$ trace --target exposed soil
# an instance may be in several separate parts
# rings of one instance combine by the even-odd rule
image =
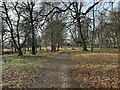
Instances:
[[[51,60],[50,59],[49,66],[45,68],[43,68],[38,70],[38,74],[35,80],[30,87],[33,88],[72,88],[79,87],[79,83],[78,85],[72,78],[72,63],[69,56],[69,52],[65,51],[67,52],[63,52],[59,55]]]

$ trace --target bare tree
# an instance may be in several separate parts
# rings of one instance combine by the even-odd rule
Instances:
[[[3,2],[3,7],[4,11],[2,12],[5,16],[3,19],[6,23],[9,28],[9,31],[11,35],[11,38],[14,43],[14,44],[18,51],[18,55],[22,55],[22,51],[21,50],[23,47],[26,41],[27,37],[27,34],[28,36],[29,32],[27,32],[23,35],[21,37],[20,33],[21,31],[19,27],[20,25],[21,13],[22,11],[18,8],[19,6],[18,2],[14,3],[10,3],[10,4]],[[13,16],[17,18],[15,19],[10,15],[8,14],[12,14],[16,16]],[[22,43],[21,41],[22,39]]]
[[[63,41],[63,37],[64,23],[62,21],[58,20],[54,20],[49,22],[48,23],[46,27],[46,37],[47,35],[51,42],[51,51],[56,51],[56,44],[58,44],[58,48],[59,48],[60,42],[62,39]],[[58,49],[58,50],[59,50],[60,49]]]
[[[70,10],[71,14],[72,13],[71,17],[72,15],[73,19],[75,19],[77,22],[79,30],[80,35],[82,42],[83,51],[88,51],[86,45],[85,41],[86,39],[83,35],[81,28],[81,22],[82,18],[84,18],[87,13],[96,5],[101,1],[99,1],[95,3],[91,6],[84,12],[82,12],[82,7],[84,6],[82,2],[75,2],[68,4],[70,3],[67,4],[63,3],[63,4],[65,7],[65,9],[60,8],[53,5],[52,4],[53,10],[52,8],[51,12],[55,10],[53,9],[57,9],[58,10],[54,12],[58,13],[65,12],[65,11]],[[46,3],[49,5],[51,4]],[[48,15],[50,12],[47,14]]]
[[[40,20],[39,16],[40,18],[40,13],[42,12],[44,7],[40,7],[40,9],[38,12],[35,8],[36,3],[34,2],[30,2],[24,3],[24,2],[20,5],[23,7],[21,7],[23,11],[24,9],[24,14],[22,14],[22,17],[26,19],[26,21],[27,19],[31,26],[30,30],[31,28],[32,36],[32,54],[36,55],[35,54],[35,22],[38,22],[38,18],[40,22],[42,18]]]

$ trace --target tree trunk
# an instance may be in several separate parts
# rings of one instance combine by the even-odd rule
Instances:
[[[30,15],[31,25],[32,37],[32,54],[36,55],[34,54],[36,54],[35,51],[35,39],[34,34],[35,36],[34,29],[33,21],[34,23],[32,13],[33,13],[33,9],[30,10]]]
[[[3,38],[2,41],[2,55],[4,55],[4,49]]]
[[[51,52],[56,52],[56,49],[55,45],[52,45],[51,48]]]
[[[56,45],[54,44],[56,44],[54,36],[54,33],[52,29],[51,36],[51,52],[55,52],[56,50]]]
[[[3,34],[2,36],[2,55],[4,55],[4,49],[3,38]]]
[[[4,43],[3,38],[3,28],[4,30],[3,23],[3,17],[2,19],[2,39],[1,37],[2,41],[2,55],[4,55],[4,44],[3,41]]]
[[[34,30],[32,30],[32,54],[36,55],[35,54],[35,48],[34,37]]]
[[[77,16],[77,21],[80,34],[82,42],[82,45],[83,51],[88,51],[87,48],[84,37],[83,36],[82,30],[81,29],[81,25],[80,18],[81,17]]]
[[[41,45],[39,48],[41,52]]]
[[[72,50],[74,50],[74,41],[72,44]]]
[[[48,50],[47,45],[45,45],[46,52]]]
[[[56,48],[54,40],[52,38],[51,42],[52,46],[51,44],[51,52],[55,52],[56,50]]]
[[[27,51],[29,51],[29,47],[28,45]]]
[[[83,51],[88,51],[87,48],[85,41],[85,39],[82,39],[82,45]]]
[[[60,48],[59,42],[58,44],[57,51],[59,51],[59,46]]]
[[[16,47],[15,48],[15,52],[17,52]]]
[[[33,44],[32,49],[32,54],[36,55],[35,54],[35,46]]]
[[[35,49],[35,50],[37,54],[37,46]]]
[[[102,48],[102,34],[100,37],[100,51]]]
[[[18,48],[18,56],[21,56],[22,54],[21,48]]]
[[[12,55],[13,53],[13,40],[11,43],[12,51]]]
[[[94,40],[94,33],[95,25],[95,21],[94,10],[94,6],[93,9],[93,28],[92,35],[91,48],[91,52],[93,52],[93,48]],[[95,0],[94,3],[95,5]]]
[[[23,48],[24,52],[25,55],[26,53],[26,48]]]

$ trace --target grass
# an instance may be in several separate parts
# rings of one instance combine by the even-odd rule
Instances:
[[[5,66],[9,65],[8,66],[12,64],[12,68],[13,67],[17,66],[15,67],[22,65],[22,66],[26,64],[30,64],[30,65],[35,63],[36,64],[38,63],[36,62],[43,61],[47,61],[47,59],[49,59],[57,55],[59,53],[57,52],[39,52],[41,53],[37,53],[36,55],[29,54],[29,53],[22,55],[24,56],[19,56],[16,54],[7,55],[3,55],[2,58],[4,60],[13,60],[9,63],[5,63]]]
[[[34,81],[36,76],[37,76],[39,69],[47,67],[49,64],[49,60],[55,56],[56,56],[61,52],[65,50],[66,50],[70,51],[70,55],[71,59],[73,72],[71,78],[72,76],[74,80],[79,83],[80,88],[89,88],[93,87],[100,88],[107,88],[105,87],[113,88],[117,88],[119,87],[118,83],[120,83],[118,79],[118,50],[116,49],[104,49],[104,47],[101,51],[99,48],[94,48],[94,52],[90,52],[90,47],[88,52],[84,52],[83,53],[82,48],[75,47],[74,49],[76,50],[72,50],[72,48],[64,47],[65,48],[60,48],[60,51],[58,52],[50,52],[50,50],[46,51],[42,50],[41,52],[38,48],[36,55],[32,55],[31,52],[28,51],[27,50],[25,55],[23,50],[23,56],[18,56],[17,54],[3,55],[2,58],[4,60],[11,60],[11,61],[7,63],[3,63],[3,84],[0,85],[5,86],[6,86],[14,88],[22,88],[28,86],[30,86],[33,81]],[[5,51],[10,51],[8,50],[7,50]]]
[[[2,59],[3,61],[6,60],[12,60],[9,62],[3,62],[2,71],[3,69],[3,84],[1,84],[5,87],[6,86],[14,88],[18,87],[19,88],[25,87],[26,86],[30,86],[30,85],[35,78],[35,76],[38,74],[36,74],[39,69],[47,67],[49,64],[49,60],[53,57],[57,55],[58,55],[59,52],[53,52],[47,51],[49,52],[42,51],[40,52],[35,55],[33,55],[28,52],[26,53],[28,54],[23,54],[23,56],[19,56],[16,54],[7,55],[3,55]]]
[[[94,52],[83,52],[79,50],[77,51],[71,51],[71,57],[73,65],[72,67],[73,69],[73,76],[74,76],[73,78],[79,83],[81,88],[89,88],[93,87],[98,88],[117,88],[119,87],[118,83],[120,83],[119,79],[118,78],[118,50],[116,49],[102,49],[100,52],[100,50],[96,48]]]

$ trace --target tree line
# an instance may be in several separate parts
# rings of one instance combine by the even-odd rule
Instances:
[[[44,47],[51,46],[51,50],[52,52],[57,51],[59,51],[59,48],[63,46],[65,43],[70,46],[74,48],[76,46],[81,46],[83,50],[84,51],[88,51],[87,47],[90,46],[92,52],[94,47],[101,47],[99,48],[105,47],[110,48],[114,47],[114,48],[119,46],[120,42],[119,41],[120,33],[119,29],[120,27],[119,22],[120,22],[118,18],[120,13],[118,10],[113,8],[113,2],[108,3],[99,1],[95,1],[90,3],[80,2],[38,2],[29,1],[27,2],[3,2],[1,6],[1,10],[2,16],[1,14],[2,22],[1,20],[2,26],[2,47],[4,48],[5,43],[11,43],[12,46],[16,49],[17,49],[18,55],[22,55],[22,49],[27,47],[29,51],[30,46],[32,49],[32,54],[36,55],[36,49],[39,48]],[[110,8],[106,7],[109,6]]]

